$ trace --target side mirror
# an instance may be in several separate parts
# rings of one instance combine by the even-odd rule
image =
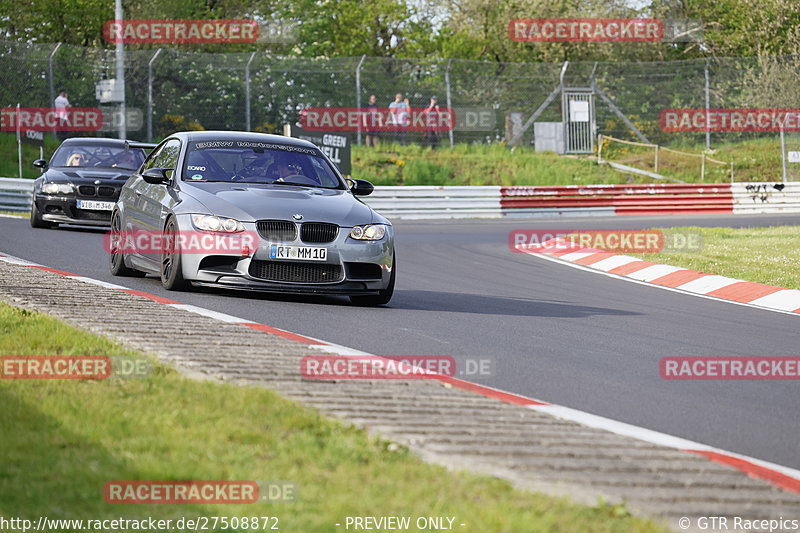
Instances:
[[[161,168],[150,168],[142,173],[142,176],[145,182],[152,184],[163,184],[169,181],[168,171],[169,173],[173,169]]]
[[[48,165],[47,161],[43,159],[38,159],[33,162],[33,166],[39,168],[43,170],[47,169]]]
[[[361,196],[366,196],[371,194],[374,190],[373,184],[366,180],[350,178],[346,180],[350,188],[350,189],[354,195]]]

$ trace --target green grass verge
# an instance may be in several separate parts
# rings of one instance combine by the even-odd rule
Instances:
[[[383,143],[376,149],[359,146],[353,146],[353,176],[369,180],[379,185],[568,185],[664,182],[649,178],[621,173],[585,157],[564,157],[550,152],[538,153],[526,146],[512,151],[502,145],[459,145],[434,150],[418,145],[402,145]],[[734,176],[736,181],[768,181],[781,179],[781,152],[779,138],[764,138],[717,145],[708,155],[718,160],[734,162]],[[730,181],[730,166],[707,162],[705,179],[701,179],[701,163],[699,158],[661,150],[659,162],[659,173],[690,183]],[[607,142],[603,154],[603,158],[654,172],[654,149]],[[672,148],[699,155],[703,152],[705,146],[680,144]]]
[[[739,182],[762,181],[780,181],[782,177],[782,165],[780,139],[776,137],[753,139],[712,145],[712,151],[706,154],[711,158],[728,163],[734,162],[734,181]],[[661,150],[659,154],[659,173],[691,183],[701,181],[701,158]],[[603,158],[650,171],[655,171],[655,152],[653,148],[632,146],[606,140],[603,151]],[[730,165],[707,162],[704,182],[730,182]],[[705,144],[693,144],[679,143],[668,147],[685,152],[699,155],[705,151]],[[790,167],[789,171],[795,175],[793,179],[800,179],[800,168]]]
[[[15,133],[0,133],[0,177],[19,177],[18,152],[18,147]],[[22,169],[24,178],[35,178],[40,175],[40,171],[32,165],[33,161],[39,158],[39,147],[22,143]],[[44,156],[48,161],[60,143],[49,132],[45,132],[45,137]]]
[[[189,380],[167,366],[157,365],[149,378],[105,381],[0,380],[0,516],[91,519],[199,516],[279,516],[281,531],[335,532],[345,516],[455,516],[465,532],[573,531],[598,532],[652,532],[664,530],[650,522],[630,517],[623,506],[580,507],[567,501],[512,489],[506,482],[486,477],[452,472],[422,462],[405,449],[368,436],[364,432],[325,417],[265,389]],[[298,486],[298,501],[279,505],[108,505],[103,500],[102,487],[109,480],[289,480]],[[136,355],[105,339],[73,328],[49,316],[0,304],[0,353],[23,355]]]
[[[605,183],[624,183],[628,181],[624,175],[586,159],[559,156],[553,153],[538,153],[529,148],[519,148],[513,151],[502,145],[459,145],[434,149],[417,145],[403,145],[383,143],[376,149],[363,146],[352,146],[353,177],[366,179],[377,185],[561,185]]]
[[[671,228],[669,232],[697,232],[703,237],[702,251],[689,253],[663,253],[629,254],[650,261],[678,266],[718,275],[794,289],[800,289],[800,271],[797,267],[800,262],[800,226],[779,226],[755,228],[707,228],[693,227]]]

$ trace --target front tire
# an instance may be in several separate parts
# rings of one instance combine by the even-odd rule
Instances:
[[[32,203],[30,222],[31,227],[36,228],[53,228],[56,224],[46,221],[42,219],[41,214],[34,200]]]
[[[161,258],[161,281],[164,288],[173,291],[177,291],[184,290],[188,285],[183,276],[182,269],[181,252],[179,246],[177,224],[174,218],[170,218],[167,222],[164,233],[166,248],[162,253]]]
[[[353,295],[349,297],[352,304],[363,306],[376,306],[388,304],[392,298],[395,286],[396,268],[396,258],[393,253],[392,270],[387,288],[380,290],[377,295]]]
[[[147,273],[128,267],[125,263],[125,254],[118,250],[118,245],[114,245],[114,234],[121,234],[121,220],[118,210],[112,215],[111,228],[109,239],[109,262],[111,275],[125,277],[144,277]]]

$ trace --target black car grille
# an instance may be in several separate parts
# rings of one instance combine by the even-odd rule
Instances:
[[[273,220],[263,220],[256,223],[257,230],[260,236],[266,240],[282,242],[290,242],[296,240],[297,234],[297,229],[295,224],[289,221]]]
[[[312,283],[323,283],[340,281],[342,277],[341,265],[335,264],[299,263],[288,262],[252,260],[249,269],[250,275],[256,278],[272,281],[285,282]]]
[[[337,235],[339,227],[335,224],[315,222],[307,222],[302,224],[301,231],[301,241],[308,243],[328,243],[334,241]]]
[[[88,197],[96,197],[94,196],[112,198],[118,194],[114,186],[102,186],[97,187],[93,185],[78,185],[78,191],[81,196]]]

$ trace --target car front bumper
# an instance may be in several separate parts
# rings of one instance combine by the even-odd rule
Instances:
[[[109,226],[112,211],[77,209],[77,197],[52,196],[43,194],[36,194],[33,200],[43,220],[54,223],[96,226]],[[116,198],[103,198],[101,201],[116,202]]]
[[[388,287],[394,266],[394,248],[392,227],[388,225],[386,235],[379,241],[358,241],[349,237],[349,228],[341,228],[335,240],[329,243],[319,244],[305,243],[298,240],[280,243],[269,241],[259,236],[257,246],[246,255],[231,253],[184,253],[181,257],[184,278],[196,285],[255,291],[302,294],[370,295]],[[271,244],[299,246],[324,247],[328,250],[325,261],[277,260],[268,257]],[[188,215],[178,216],[179,228],[188,230],[192,228]],[[244,223],[245,229],[257,236],[255,223]]]

